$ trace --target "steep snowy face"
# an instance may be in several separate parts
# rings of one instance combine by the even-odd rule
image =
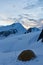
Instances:
[[[5,37],[10,35],[13,34],[22,34],[27,31],[26,30],[20,23],[15,23],[13,24],[8,26],[2,27],[0,27],[0,34],[1,38],[2,36],[6,36]]]
[[[22,33],[26,31],[26,29],[19,23],[15,23],[11,25],[14,29],[17,29],[19,33],[21,32]]]

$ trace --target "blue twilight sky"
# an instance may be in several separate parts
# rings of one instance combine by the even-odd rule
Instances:
[[[36,19],[41,19],[39,18],[43,19],[43,0],[0,0],[0,25],[5,25],[10,24],[14,22],[14,20],[13,22],[14,18],[18,18],[19,15],[23,15],[24,14],[29,15],[29,18]]]

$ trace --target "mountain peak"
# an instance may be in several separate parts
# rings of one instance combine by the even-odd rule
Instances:
[[[12,25],[0,27],[0,36],[8,36],[12,34],[23,34],[27,31],[26,30],[22,25],[23,24],[17,23],[13,23]]]

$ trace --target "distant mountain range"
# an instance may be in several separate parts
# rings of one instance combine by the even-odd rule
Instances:
[[[6,37],[12,34],[16,35],[25,34],[26,33],[39,31],[41,29],[35,28],[37,27],[30,28],[27,30],[21,25],[23,24],[17,23],[13,23],[12,25],[0,27],[0,37],[4,37],[2,36]]]

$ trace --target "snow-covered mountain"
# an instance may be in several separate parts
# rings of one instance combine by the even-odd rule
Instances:
[[[35,27],[31,28],[30,28],[24,33],[35,32],[40,31],[40,29]]]
[[[0,37],[3,36],[1,37],[7,36],[9,37],[3,38],[5,39],[0,39],[0,65],[43,65],[43,43],[41,39],[38,40],[38,39],[40,36],[41,30],[40,30],[37,28],[31,28],[27,30],[19,23],[15,23],[13,24],[8,26],[2,27],[0,27]],[[35,55],[36,53],[36,58],[27,62],[22,62],[17,60],[19,59],[17,59],[19,55],[23,50],[30,50],[34,51]],[[25,33],[26,31],[26,35]],[[32,33],[29,33],[30,32]],[[28,33],[28,34],[27,35],[27,33]],[[11,35],[12,34],[14,35]],[[9,36],[9,35],[10,35],[11,36]]]
[[[23,24],[18,23],[14,23],[14,24],[7,26],[0,27],[0,36],[9,36],[11,34],[22,34],[27,31],[26,30],[22,25]]]
[[[12,34],[17,35],[23,34],[26,33],[33,32],[40,31],[40,29],[35,27],[31,28],[30,27],[27,31],[25,27],[24,29],[24,26],[20,23],[13,23],[12,25],[0,27],[0,37],[4,37],[2,36],[6,37]]]

